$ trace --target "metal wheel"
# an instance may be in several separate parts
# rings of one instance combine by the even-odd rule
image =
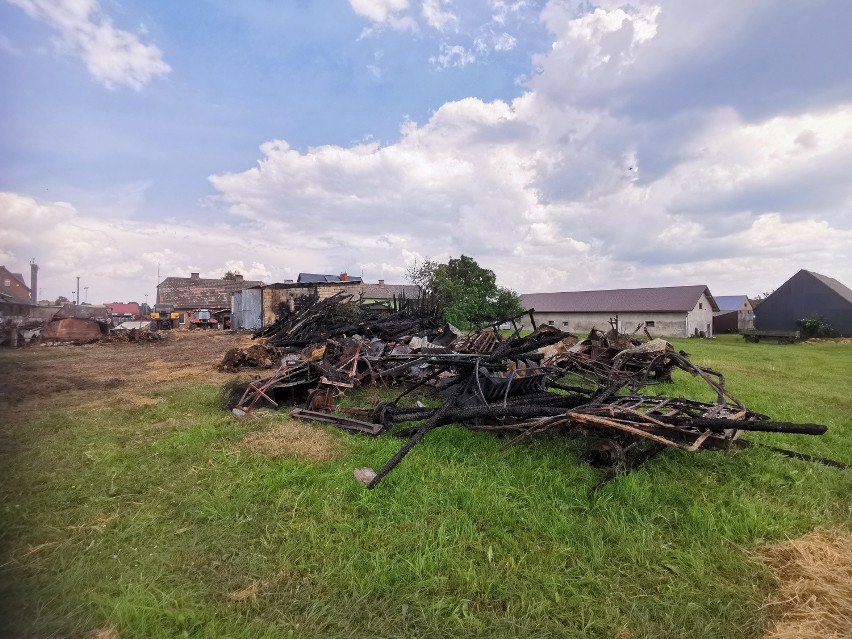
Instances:
[[[607,438],[591,440],[588,445],[584,458],[591,465],[597,468],[611,469],[615,469],[626,466],[626,456],[623,448],[617,441]]]

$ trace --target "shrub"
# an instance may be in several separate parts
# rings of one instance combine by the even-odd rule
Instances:
[[[834,337],[837,333],[829,321],[823,317],[819,316],[815,316],[801,319],[797,322],[800,328],[802,336],[806,338],[811,338]]]

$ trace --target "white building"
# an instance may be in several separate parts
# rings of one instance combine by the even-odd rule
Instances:
[[[588,333],[593,327],[607,331],[610,326],[610,318],[617,318],[619,331],[631,333],[638,327],[647,327],[652,336],[686,337],[697,333],[712,336],[713,313],[720,310],[706,285],[668,287],[524,294],[519,297],[526,310],[535,309],[533,314],[536,324],[548,324],[576,334]]]

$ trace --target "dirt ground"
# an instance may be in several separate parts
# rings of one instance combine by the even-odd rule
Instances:
[[[37,346],[12,349],[0,349],[0,377],[5,383],[0,386],[0,414],[4,414],[3,425],[13,424],[22,412],[36,411],[46,406],[114,405],[115,401],[139,405],[155,402],[154,391],[164,383],[202,382],[220,385],[234,377],[233,373],[221,373],[216,368],[229,348],[247,346],[252,343],[250,334],[221,331],[193,331],[175,330],[167,333],[167,338],[157,342],[98,343],[86,345]]]

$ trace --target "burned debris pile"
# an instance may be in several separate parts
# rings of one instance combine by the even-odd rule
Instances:
[[[586,437],[588,462],[609,471],[608,478],[636,467],[668,448],[688,451],[737,449],[747,445],[741,434],[750,431],[823,435],[824,425],[778,422],[748,409],[727,390],[721,373],[698,366],[664,340],[619,333],[614,326],[605,332],[595,329],[584,339],[550,326],[541,326],[523,337],[514,317],[510,322],[516,329],[508,337],[494,327],[466,335],[439,321],[437,314],[420,312],[413,305],[401,310],[362,308],[342,293],[292,312],[285,312],[277,322],[254,335],[266,340],[261,349],[279,364],[271,375],[255,380],[234,394],[228,407],[237,415],[247,415],[257,407],[277,408],[289,401],[306,403],[289,414],[296,419],[328,423],[351,432],[375,436],[390,432],[407,440],[379,471],[361,467],[354,475],[372,489],[431,431],[447,424],[460,424],[472,429],[500,432],[509,438],[503,449],[545,432]],[[716,396],[713,403],[679,398],[638,394],[645,385],[669,382],[675,368],[702,379]],[[363,384],[404,386],[392,402],[375,402],[366,408],[337,408],[337,400],[348,391]],[[428,389],[440,405],[405,407],[399,401],[417,389]]]

